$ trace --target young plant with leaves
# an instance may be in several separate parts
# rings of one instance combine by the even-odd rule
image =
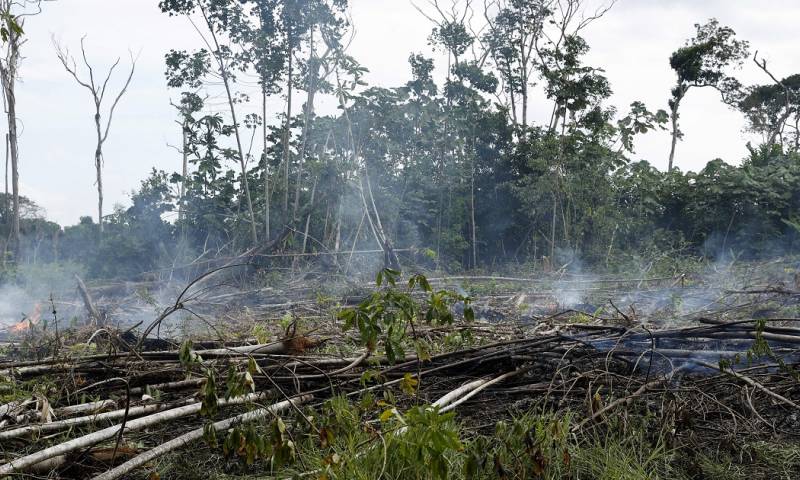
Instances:
[[[416,325],[421,321],[434,325],[450,324],[455,320],[451,308],[456,302],[464,302],[464,319],[471,322],[475,317],[468,297],[446,290],[435,291],[423,274],[417,274],[410,277],[406,289],[399,289],[397,285],[402,273],[386,267],[378,272],[376,280],[377,290],[355,307],[342,310],[338,315],[339,319],[344,321],[343,329],[347,330],[357,328],[360,342],[371,351],[375,351],[381,345],[391,363],[404,357],[409,331],[413,334]],[[426,353],[423,346],[415,336],[412,340],[419,359],[424,359]],[[413,297],[416,289],[426,295],[424,302],[420,303]]]

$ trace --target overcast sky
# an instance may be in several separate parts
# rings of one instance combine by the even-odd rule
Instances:
[[[49,218],[63,224],[76,223],[81,215],[96,215],[93,158],[93,108],[88,92],[76,84],[61,67],[54,54],[51,35],[74,50],[84,34],[90,60],[101,68],[123,56],[114,88],[123,80],[129,49],[140,55],[132,85],[118,107],[106,146],[104,178],[107,212],[114,203],[127,204],[127,196],[153,167],[173,172],[180,168],[180,155],[167,144],[178,144],[181,136],[169,98],[178,98],[179,93],[165,88],[163,54],[171,48],[192,48],[198,45],[198,36],[187,21],[160,13],[157,0],[60,0],[45,4],[42,15],[28,19],[17,97],[20,122],[21,192],[43,206]],[[634,100],[643,100],[651,110],[665,107],[674,78],[668,64],[668,55],[694,33],[693,24],[714,17],[733,28],[768,60],[771,69],[781,77],[800,71],[800,57],[797,53],[796,26],[800,18],[800,0],[620,0],[608,15],[584,31],[592,49],[587,64],[604,67],[615,93],[610,102],[623,110]],[[411,52],[432,53],[426,41],[432,27],[407,0],[350,0],[356,35],[349,52],[371,71],[366,79],[373,85],[398,86],[409,79],[407,59]],[[746,154],[743,118],[720,103],[713,91],[691,91],[682,104],[682,127],[686,137],[678,146],[676,165],[684,170],[698,170],[708,161],[718,157],[735,164]],[[647,136],[637,141],[635,159],[645,159],[664,169],[670,141],[666,132]],[[747,83],[765,83],[769,80],[749,62],[739,76]],[[550,108],[535,101],[532,107],[534,118],[547,118]]]

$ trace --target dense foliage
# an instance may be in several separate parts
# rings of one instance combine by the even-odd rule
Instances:
[[[345,0],[163,0],[159,7],[171,16],[192,16],[200,34],[195,51],[170,51],[166,57],[166,83],[181,96],[175,108],[181,128],[185,170],[171,174],[155,169],[131,197],[132,205],[110,214],[101,236],[90,218],[62,229],[30,212],[21,224],[26,246],[18,262],[76,261],[96,277],[130,276],[202,258],[229,255],[268,245],[286,253],[341,252],[359,249],[384,249],[386,265],[396,266],[395,249],[415,247],[431,267],[450,269],[489,267],[508,262],[536,261],[550,269],[578,256],[588,264],[606,264],[620,256],[634,257],[655,251],[715,256],[731,253],[738,255],[792,248],[800,205],[797,75],[763,85],[743,86],[729,73],[747,57],[748,45],[715,20],[697,26],[697,34],[668,59],[678,78],[667,110],[652,111],[638,101],[622,112],[607,103],[613,89],[600,66],[587,65],[588,43],[580,33],[604,13],[586,16],[580,0],[566,0],[567,10],[547,0],[491,2],[481,35],[461,13],[433,12],[430,45],[449,60],[444,67],[419,52],[409,55],[409,81],[398,86],[370,86],[364,80],[367,69],[345,52],[349,29]],[[744,114],[752,131],[763,135],[763,144],[749,146],[751,155],[736,166],[714,158],[700,172],[658,171],[646,161],[632,161],[635,136],[671,126],[678,140],[677,106],[690,87],[718,88],[727,104]],[[534,88],[553,103],[549,122],[533,122],[527,108]],[[268,99],[285,95],[287,109],[276,115],[267,111]],[[315,104],[322,96],[338,106],[334,114],[318,114]],[[4,237],[9,231],[8,207],[0,210]],[[227,100],[223,108],[206,105],[212,96]],[[347,256],[331,255],[341,268]],[[254,77],[260,99],[251,98]]]

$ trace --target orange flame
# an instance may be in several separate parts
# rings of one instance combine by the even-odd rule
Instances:
[[[32,314],[25,319],[9,327],[8,331],[15,333],[21,333],[26,331],[33,325],[38,324],[41,318],[41,304],[37,303],[34,306]]]

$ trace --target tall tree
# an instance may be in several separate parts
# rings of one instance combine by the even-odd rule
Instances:
[[[96,181],[98,196],[98,228],[101,238],[103,233],[103,194],[102,171],[104,160],[103,147],[108,137],[115,110],[121,99],[126,92],[132,80],[136,65],[136,59],[131,53],[130,58],[131,63],[130,70],[124,84],[115,97],[105,115],[102,111],[103,102],[106,97],[108,85],[114,71],[120,62],[119,56],[109,69],[101,84],[100,77],[95,78],[94,69],[88,61],[84,43],[85,37],[82,37],[80,42],[81,56],[87,70],[88,80],[79,75],[76,61],[70,54],[68,49],[60,45],[54,40],[56,54],[63,67],[75,80],[81,86],[87,89],[92,97],[95,111],[94,118],[96,137],[96,145],[94,155],[94,160],[96,171]]]
[[[188,178],[189,178],[189,158],[193,147],[197,142],[195,137],[196,133],[194,127],[197,121],[194,116],[201,111],[204,105],[204,99],[197,94],[192,92],[183,92],[179,104],[170,103],[176,108],[179,118],[176,122],[181,128],[181,148],[178,150],[182,157],[182,166],[180,176],[180,183],[178,192],[178,218],[179,224],[182,219],[186,207],[185,196]]]
[[[718,20],[712,18],[706,24],[695,24],[696,35],[687,41],[685,45],[672,53],[669,60],[671,68],[675,71],[678,80],[672,90],[669,102],[671,126],[671,144],[668,162],[668,171],[673,169],[677,140],[683,136],[679,126],[679,108],[688,91],[695,87],[710,87],[715,89],[721,94],[723,101],[731,102],[741,88],[739,81],[725,72],[730,68],[740,66],[748,55],[749,42],[736,39],[735,31],[729,27],[720,25]]]
[[[486,49],[484,55],[490,56],[503,83],[502,88],[506,95],[514,123],[520,123],[524,126],[528,125],[529,90],[536,60],[535,46],[540,40],[544,32],[544,25],[552,13],[550,7],[552,0],[484,0],[484,16],[488,26],[488,31],[482,38]]]
[[[205,33],[196,28],[207,48],[191,53],[172,50],[166,57],[168,69],[167,73],[169,86],[178,88],[186,85],[199,86],[204,78],[210,75],[221,80],[228,106],[234,134],[236,148],[234,157],[240,165],[241,178],[248,216],[252,245],[258,242],[257,223],[248,179],[247,162],[241,134],[241,126],[238,120],[236,105],[243,100],[234,91],[235,74],[247,69],[247,52],[236,51],[227,40],[239,34],[239,32],[228,32],[229,25],[241,28],[241,20],[245,15],[243,7],[239,2],[212,0],[163,0],[158,4],[162,11],[171,15],[184,15],[197,27],[192,16],[198,13],[205,27]],[[213,72],[210,58],[213,59]]]
[[[782,152],[800,152],[800,74],[796,74],[780,79],[774,75],[768,67],[766,59],[759,59],[757,51],[753,58],[754,63],[772,80],[771,84],[759,85],[748,87],[736,105],[745,115],[748,122],[748,127],[751,131],[762,135],[765,148],[769,151],[778,146]]]
[[[270,165],[268,151],[267,101],[269,96],[279,91],[278,83],[282,77],[284,70],[283,53],[286,49],[285,45],[286,41],[281,32],[278,20],[278,15],[280,0],[253,0],[257,21],[246,37],[241,40],[249,44],[251,55],[251,60],[258,76],[262,103],[262,137],[263,147],[261,159],[263,166],[262,176],[263,182],[264,212],[264,237],[267,242],[271,239],[271,217]]]
[[[0,0],[0,35],[3,51],[0,57],[0,82],[2,90],[8,129],[7,138],[8,151],[11,162],[12,192],[12,207],[11,232],[12,250],[15,260],[19,258],[20,248],[20,203],[19,180],[19,156],[17,122],[16,80],[18,75],[21,58],[20,48],[23,43],[23,27],[26,17],[37,14],[41,12],[41,0]]]

